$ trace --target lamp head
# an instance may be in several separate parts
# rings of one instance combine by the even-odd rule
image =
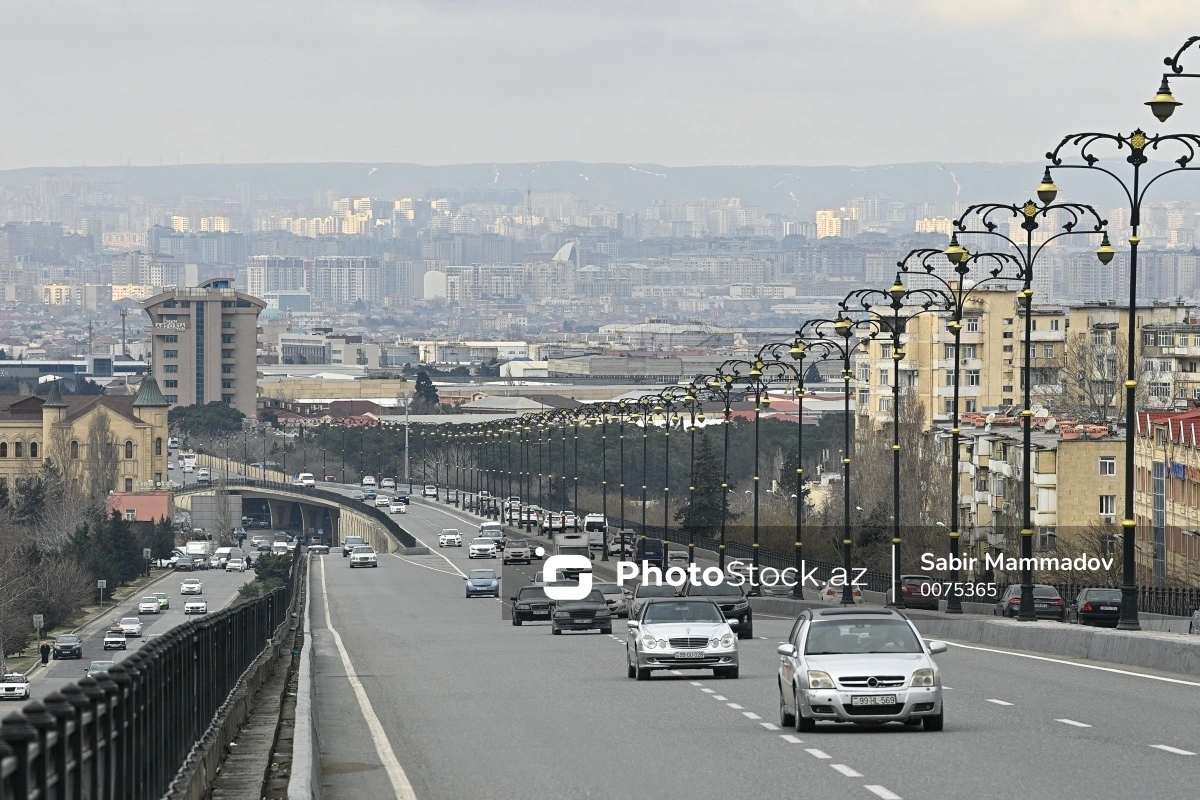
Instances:
[[[1058,192],[1058,188],[1054,183],[1050,174],[1048,166],[1046,167],[1041,182],[1037,187],[1036,192],[1040,200],[1044,205],[1048,205],[1054,202]]]
[[[698,422],[702,423],[705,421],[706,417],[703,411],[698,413],[696,418]]]
[[[1112,246],[1107,232],[1105,232],[1102,241],[1101,245],[1097,248],[1096,253],[1097,257],[1101,263],[1107,265],[1112,261],[1115,255],[1115,250]]]
[[[889,290],[889,293],[892,299],[894,305],[899,306],[906,292],[905,286],[901,283],[900,275],[897,274],[895,282]]]
[[[962,248],[957,239],[957,233],[954,233],[949,244],[944,253],[951,264],[957,265],[962,262],[966,255],[966,251]]]
[[[1164,76],[1157,93],[1153,98],[1145,103],[1151,110],[1154,116],[1161,122],[1166,122],[1172,115],[1176,107],[1183,104],[1174,98],[1170,90],[1168,78]]]
[[[805,350],[805,346],[803,342],[797,340],[788,351],[790,356],[794,360],[799,360],[804,356]]]
[[[897,347],[893,349],[893,359],[896,361],[902,361],[905,357],[906,353],[902,347]]]
[[[764,394],[761,399],[760,405],[766,408],[770,408],[771,400],[769,394]]]
[[[846,318],[839,318],[834,325],[835,331],[840,335],[847,339],[850,337],[852,329],[852,323],[850,319]]]

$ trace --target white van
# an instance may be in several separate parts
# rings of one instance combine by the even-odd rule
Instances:
[[[583,531],[587,535],[589,548],[602,549],[606,546],[606,539],[608,527],[607,520],[602,514],[590,513],[585,516],[584,520]]]
[[[299,473],[293,481],[293,486],[302,487],[311,487],[315,486],[315,476],[311,473]]]

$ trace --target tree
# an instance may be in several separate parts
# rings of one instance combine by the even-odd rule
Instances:
[[[181,406],[171,409],[168,413],[169,424],[185,434],[217,436],[243,430],[242,422],[245,418],[245,414],[228,404],[218,401],[212,401],[203,405]]]
[[[116,438],[112,431],[107,411],[100,409],[89,423],[84,465],[80,465],[84,471],[83,475],[77,477],[86,479],[84,491],[90,502],[97,505],[102,504],[108,492],[114,489],[118,473],[118,454]]]
[[[437,390],[425,369],[417,372],[417,373],[414,391],[414,405],[423,412],[436,412],[440,402]]]
[[[694,492],[688,492],[688,500],[675,512],[675,519],[690,533],[701,535],[720,529],[723,506],[723,478],[722,461],[711,442],[707,433],[703,433],[698,444],[694,472]],[[737,516],[731,509],[727,514],[727,523],[732,523]]]
[[[1122,383],[1126,377],[1128,345],[1115,328],[1098,328],[1068,334],[1060,373],[1052,383],[1062,385],[1061,400],[1049,404],[1053,413],[1099,423],[1105,423],[1123,418],[1126,393]],[[1144,372],[1139,378],[1137,393],[1138,408],[1146,407],[1148,398],[1148,388],[1155,375]],[[1035,373],[1034,384],[1040,383]],[[1164,400],[1169,405],[1170,397]]]
[[[175,535],[170,520],[163,516],[154,525],[148,541],[145,545],[151,548],[152,557],[156,559],[167,559],[171,557],[175,543]]]

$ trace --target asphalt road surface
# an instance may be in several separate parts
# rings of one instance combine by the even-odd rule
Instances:
[[[115,605],[109,604],[107,611],[78,632],[83,638],[83,659],[52,659],[44,669],[40,667],[31,676],[31,699],[40,699],[47,694],[83,677],[89,664],[96,660],[111,660],[119,663],[153,635],[164,633],[194,617],[183,614],[184,602],[196,596],[180,596],[180,586],[185,578],[196,577],[203,582],[203,596],[208,602],[209,614],[227,605],[236,597],[238,587],[254,578],[253,571],[227,573],[223,570],[211,569],[206,571],[172,573],[135,595]],[[127,650],[103,650],[103,636],[109,626],[128,616],[138,616],[143,624],[143,638],[127,638]],[[140,598],[156,591],[166,592],[170,598],[170,608],[157,614],[138,615],[137,608]]]
[[[510,798],[740,797],[885,798],[1195,798],[1200,776],[1200,680],[974,647],[956,646],[938,658],[946,688],[946,729],[938,734],[892,725],[876,728],[830,725],[804,735],[778,728],[777,643],[785,638],[791,620],[758,615],[754,640],[741,642],[741,679],[720,681],[707,672],[660,674],[646,683],[627,679],[624,666],[625,626],[618,621],[612,636],[594,633],[550,635],[547,625],[510,626],[495,599],[465,599],[461,573],[500,561],[468,561],[465,548],[437,549],[436,536],[443,527],[457,527],[469,541],[479,518],[415,499],[401,524],[432,547],[430,556],[382,556],[378,570],[352,570],[336,550],[314,565],[312,594],[319,727],[325,797]]]

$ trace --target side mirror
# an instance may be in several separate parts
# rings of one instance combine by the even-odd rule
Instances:
[[[796,650],[793,644],[780,644],[777,648],[777,652],[780,656],[791,657],[796,654]]]
[[[942,641],[931,640],[927,642],[928,651],[932,655],[944,653],[948,651],[948,646]]]
[[[632,629],[633,628],[638,628],[640,623],[634,620],[629,620],[627,623],[627,627]]]

